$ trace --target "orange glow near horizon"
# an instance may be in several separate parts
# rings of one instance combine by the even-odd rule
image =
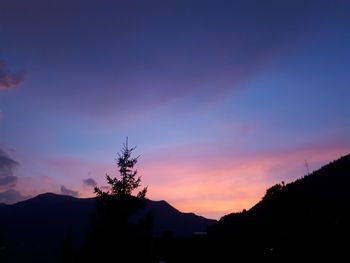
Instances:
[[[193,159],[178,160],[173,163],[164,162],[160,165],[156,164],[146,164],[142,167],[144,183],[149,185],[149,198],[153,200],[165,200],[178,209],[183,212],[192,212],[210,218],[218,219],[224,215],[229,213],[242,211],[244,209],[248,209],[255,205],[264,195],[267,188],[282,181],[289,183],[305,175],[304,159],[308,159],[312,164],[312,168],[316,170],[325,164],[347,153],[347,149],[337,148],[331,149],[307,148],[296,151],[276,154],[264,154],[238,159],[234,161],[218,159],[214,159],[197,161]],[[199,163],[203,163],[202,167]]]
[[[148,198],[152,200],[164,200],[182,212],[192,212],[208,218],[218,219],[227,214],[251,208],[263,197],[267,188],[282,181],[289,183],[305,175],[304,160],[308,160],[311,169],[318,169],[323,165],[348,153],[347,147],[313,147],[277,153],[264,153],[252,155],[231,157],[224,154],[224,158],[220,155],[210,155],[195,154],[191,156],[182,155],[181,150],[167,150],[168,154],[160,153],[148,155],[147,159],[141,160],[137,167],[142,178],[142,185],[149,185]],[[33,196],[40,193],[27,191],[31,184],[42,187],[36,189],[57,189],[60,185],[51,178],[44,176],[40,182],[24,178],[18,184],[24,194]],[[88,162],[93,168],[91,173],[98,176],[93,176],[99,185],[105,185],[105,173],[116,176],[116,168],[112,165]],[[65,170],[80,170],[87,165],[85,161],[68,159],[60,160]],[[77,184],[70,184],[71,188],[79,191],[79,197],[85,198],[94,196],[91,187],[82,186],[81,182]]]

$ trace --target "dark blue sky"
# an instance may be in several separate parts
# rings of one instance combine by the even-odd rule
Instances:
[[[346,1],[257,1],[81,1],[51,1],[1,0],[0,8],[0,201],[11,202],[46,191],[62,192],[85,196],[91,195],[91,186],[82,181],[91,178],[103,185],[105,172],[113,173],[114,157],[126,136],[142,155],[139,166],[145,184],[149,184],[150,198],[167,200],[182,210],[193,211],[207,216],[218,217],[228,212],[248,208],[261,197],[267,187],[282,180],[291,181],[305,173],[304,160],[308,160],[312,169],[350,151],[350,86],[350,3]]]

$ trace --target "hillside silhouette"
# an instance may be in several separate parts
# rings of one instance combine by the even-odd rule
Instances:
[[[96,211],[96,198],[88,198],[84,199],[50,193],[45,193],[24,201],[11,205],[4,205],[0,207],[0,231],[3,235],[7,250],[8,257],[8,262],[40,262],[58,262],[58,257],[68,233],[71,233],[73,247],[78,248],[85,239],[88,223],[89,216]],[[205,230],[210,225],[217,221],[209,219],[190,213],[182,213],[173,207],[165,201],[158,201],[146,200],[146,204],[145,208],[139,211],[131,220],[138,220],[150,212],[154,215],[153,230],[153,237],[159,237],[166,233],[171,232],[176,237],[191,237],[193,232]]]
[[[347,155],[289,184],[280,183],[270,187],[260,201],[249,210],[226,215],[218,222],[197,216],[191,213],[181,213],[164,201],[153,201],[146,199],[146,206],[129,219],[135,222],[147,216],[150,212],[154,215],[152,237],[143,253],[147,253],[147,262],[158,262],[162,260],[166,262],[249,262],[255,260],[272,262],[328,260],[332,262],[345,261],[348,257],[350,226],[349,197],[350,177],[350,155]],[[82,199],[48,193],[13,205],[0,205],[0,212],[0,258],[2,262],[58,262],[63,248],[68,244],[68,248],[77,250],[85,240],[89,215],[96,212],[96,198]],[[126,262],[117,258],[114,262]],[[201,232],[207,230],[207,234]]]
[[[314,172],[286,185],[282,182],[273,186],[266,191],[266,195],[257,204],[247,211],[243,211],[239,213],[233,213],[222,217],[218,223],[209,228],[209,234],[214,242],[217,255],[227,257],[229,252],[235,248],[235,257],[248,259],[283,260],[294,258],[322,259],[327,258],[332,260],[344,257],[348,258],[347,252],[349,244],[350,202],[350,155],[346,155]]]

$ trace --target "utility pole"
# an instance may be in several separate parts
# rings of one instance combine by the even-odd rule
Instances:
[[[305,161],[305,166],[307,173],[308,176],[310,174],[308,161],[306,159]]]

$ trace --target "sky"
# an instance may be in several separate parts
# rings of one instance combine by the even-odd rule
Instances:
[[[135,155],[141,155],[136,166],[144,186],[148,185],[148,199],[165,200],[179,210],[217,219],[226,214],[250,208],[261,199],[267,188],[282,181],[289,183],[307,174],[306,160],[310,172],[350,152],[350,2],[345,0],[228,1],[106,0],[60,0],[1,0],[0,5],[0,202],[14,203],[47,191],[84,198],[93,196],[93,185],[106,186],[105,175],[118,176],[115,160],[127,136],[131,146],[136,146]]]

